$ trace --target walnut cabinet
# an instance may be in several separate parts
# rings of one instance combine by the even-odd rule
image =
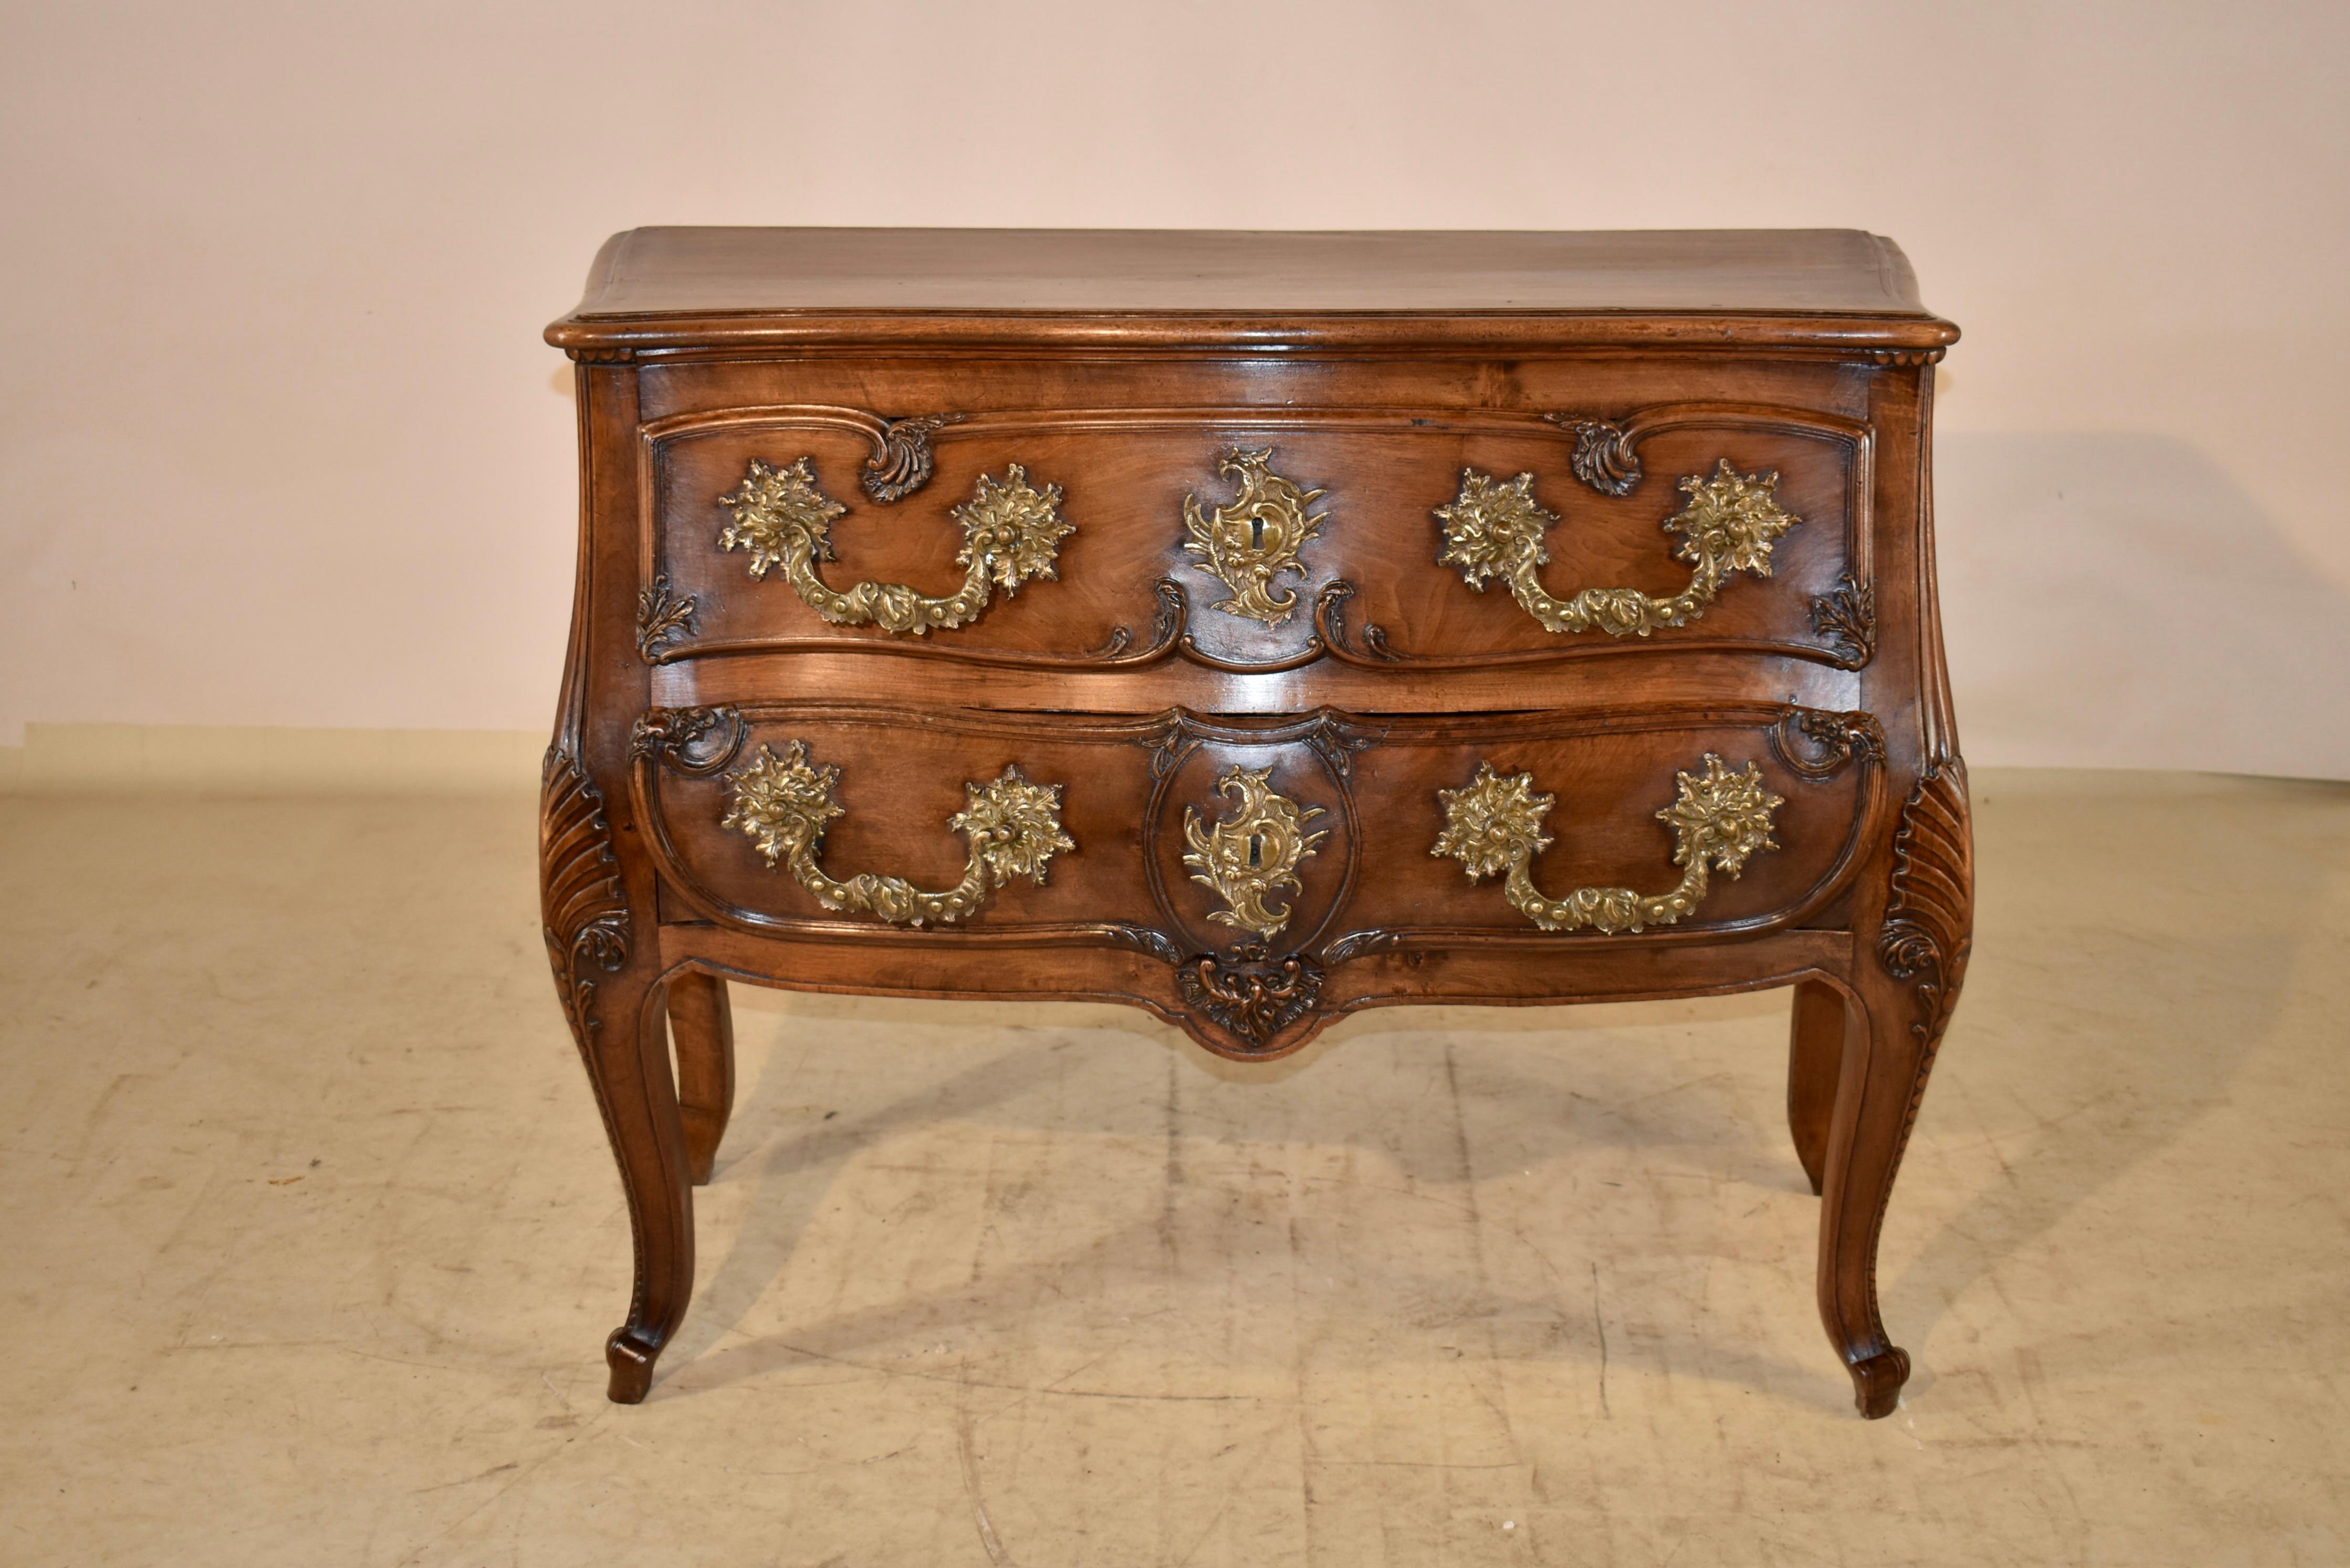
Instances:
[[[1879,1320],[1874,1260],[1889,1191],[1968,959],[1971,909],[1970,820],[1937,624],[1929,479],[1932,368],[1958,333],[1922,306],[1898,249],[1858,232],[1352,234],[648,229],[608,243],[581,304],[546,334],[577,362],[583,512],[574,616],[541,815],[545,938],[625,1183],[635,1240],[635,1293],[607,1347],[614,1400],[639,1400],[688,1305],[694,1185],[707,1179],[733,1098],[726,981],[929,997],[1107,998],[1148,1009],[1227,1057],[1277,1057],[1357,1008],[1427,1001],[1543,1003],[1793,987],[1788,1111],[1795,1154],[1822,1199],[1818,1304],[1866,1416],[1888,1412],[1909,1368]]]

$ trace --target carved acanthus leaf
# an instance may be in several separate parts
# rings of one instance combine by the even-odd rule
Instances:
[[[1873,658],[1876,637],[1876,620],[1873,587],[1860,583],[1851,573],[1846,573],[1832,592],[1814,599],[1810,619],[1814,632],[1828,642],[1842,668],[1858,670]]]
[[[674,594],[666,575],[659,575],[639,591],[636,633],[636,642],[641,659],[648,664],[659,664],[663,645],[694,634],[697,607],[696,596]]]

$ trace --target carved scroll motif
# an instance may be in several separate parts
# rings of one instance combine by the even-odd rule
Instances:
[[[732,803],[721,824],[748,836],[771,868],[785,868],[827,909],[863,911],[897,924],[953,923],[978,909],[993,891],[1022,875],[1042,887],[1053,855],[1077,849],[1058,819],[1062,786],[1033,784],[1013,764],[990,784],[966,783],[967,805],[947,822],[970,845],[966,867],[960,883],[945,891],[925,891],[899,877],[863,872],[842,881],[825,873],[818,862],[826,826],[846,813],[833,794],[839,768],[810,762],[806,742],[793,740],[780,758],[764,743],[748,764],[723,776]]]
[[[862,581],[843,594],[821,580],[816,564],[833,558],[831,524],[848,510],[818,488],[809,456],[780,467],[754,461],[741,487],[719,500],[734,519],[719,535],[722,550],[745,549],[754,580],[776,566],[801,598],[827,621],[843,625],[877,625],[889,632],[921,636],[933,627],[955,628],[972,621],[987,607],[997,587],[1009,597],[1030,577],[1055,578],[1058,545],[1076,526],[1060,516],[1061,486],[1031,487],[1022,464],[1009,464],[1003,482],[983,473],[970,500],[951,509],[965,536],[954,560],[967,569],[963,586],[950,597],[928,597],[905,585]]]
[[[1784,800],[1766,790],[1756,763],[1734,773],[1714,753],[1706,754],[1700,774],[1677,774],[1677,799],[1655,815],[1672,826],[1677,841],[1672,862],[1685,868],[1680,883],[1664,895],[1644,896],[1630,888],[1583,887],[1553,900],[1540,893],[1531,878],[1532,860],[1553,841],[1541,827],[1556,797],[1534,792],[1531,774],[1503,774],[1483,760],[1470,785],[1437,792],[1448,823],[1430,852],[1460,860],[1472,882],[1503,872],[1509,901],[1542,929],[1622,932],[1676,923],[1691,913],[1705,896],[1713,869],[1736,877],[1750,856],[1779,847],[1772,838],[1773,813]]]
[[[1295,590],[1274,591],[1271,584],[1284,573],[1307,576],[1298,556],[1303,546],[1317,536],[1327,514],[1309,515],[1309,508],[1326,491],[1306,489],[1270,470],[1272,450],[1234,449],[1220,460],[1218,472],[1237,482],[1241,492],[1233,501],[1204,515],[1195,497],[1185,497],[1186,552],[1199,558],[1198,568],[1221,581],[1232,596],[1211,607],[1274,626],[1287,620],[1298,607]]]
[[[1457,566],[1470,587],[1482,592],[1490,579],[1500,578],[1525,611],[1551,633],[1601,630],[1613,637],[1647,636],[1658,627],[1679,627],[1700,617],[1735,572],[1770,576],[1773,543],[1802,521],[1775,504],[1779,474],[1742,475],[1723,458],[1711,477],[1685,476],[1679,484],[1688,502],[1661,526],[1680,538],[1672,554],[1692,566],[1690,584],[1677,595],[1660,598],[1633,588],[1586,587],[1563,599],[1545,591],[1537,574],[1550,558],[1542,535],[1559,517],[1533,498],[1531,472],[1503,483],[1472,468],[1465,470],[1454,502],[1434,509],[1445,538],[1439,563]]]
[[[1231,908],[1210,913],[1208,919],[1270,939],[1287,925],[1293,907],[1270,903],[1280,892],[1304,890],[1296,871],[1303,859],[1315,855],[1328,830],[1305,831],[1305,824],[1324,813],[1319,806],[1304,806],[1270,788],[1270,768],[1250,770],[1235,765],[1218,782],[1219,792],[1234,797],[1233,814],[1207,827],[1192,806],[1185,806],[1184,834],[1191,849],[1181,857],[1194,882],[1215,891]]]
[[[617,972],[628,961],[631,940],[630,919],[602,798],[576,758],[558,747],[548,751],[543,767],[540,847],[543,931],[567,1018],[583,1045],[593,1039],[599,1023],[594,1014],[595,972]]]

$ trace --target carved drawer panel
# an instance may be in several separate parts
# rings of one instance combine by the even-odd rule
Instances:
[[[753,710],[653,710],[637,726],[632,784],[665,883],[687,917],[771,934],[935,944],[1107,943],[1176,963],[1275,961],[1293,955],[1317,970],[1394,947],[1683,940],[1757,932],[1792,924],[1833,898],[1878,812],[1882,737],[1872,718],[1771,704],[1587,715],[1370,719],[1326,711],[1288,722],[1225,722],[1179,711],[1144,718],[1010,717],[795,702]],[[1270,1044],[1242,1030],[1217,1046],[1248,1054]]]
[[[1874,640],[1866,521],[1870,450],[1866,428],[1825,415],[1751,405],[1657,405],[1607,421],[1563,414],[1357,410],[1097,410],[887,421],[858,410],[803,406],[676,416],[643,427],[646,537],[637,640],[649,663],[799,648],[849,649],[982,664],[1132,669],[1175,659],[1232,670],[1279,670],[1330,660],[1399,671],[1523,664],[1669,649],[1787,654],[1851,669],[1866,662]]]

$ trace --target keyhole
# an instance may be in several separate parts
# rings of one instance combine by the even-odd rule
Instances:
[[[1253,516],[1250,519],[1251,534],[1251,549],[1259,550],[1263,549],[1265,526],[1265,520],[1260,516]]]
[[[1263,836],[1260,834],[1252,834],[1248,840],[1248,867],[1253,869],[1261,867],[1263,856]]]

